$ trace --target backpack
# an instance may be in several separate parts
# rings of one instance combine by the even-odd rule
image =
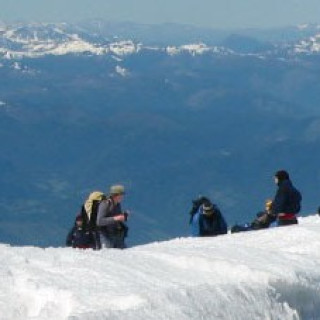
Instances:
[[[83,220],[83,229],[89,231],[95,231],[96,229],[96,222],[98,209],[99,205],[102,200],[106,199],[106,195],[102,192],[98,191],[95,191],[91,193],[81,208],[81,216]]]
[[[297,213],[300,212],[301,208],[301,204],[302,198],[300,191],[299,191],[295,188],[294,187],[292,196],[293,198],[295,203],[294,206],[294,210],[295,212],[293,213]]]

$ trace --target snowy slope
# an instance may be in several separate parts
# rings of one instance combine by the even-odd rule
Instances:
[[[320,219],[317,215],[299,220],[301,225],[204,239],[183,238],[161,243],[154,243],[121,251],[114,250],[84,251],[65,248],[55,248],[13,247],[1,245],[0,319],[48,319],[113,319],[239,319],[320,319]]]

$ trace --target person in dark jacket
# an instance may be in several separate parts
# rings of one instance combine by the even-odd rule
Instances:
[[[123,185],[115,185],[110,187],[109,197],[101,202],[98,209],[97,220],[98,233],[99,233],[101,248],[115,248],[122,249],[126,248],[125,239],[127,235],[128,228],[125,222],[127,221],[128,213],[122,211],[121,207],[121,203],[125,194]]]
[[[94,244],[92,234],[88,231],[83,228],[83,220],[81,215],[78,215],[76,218],[74,227],[71,229],[67,237],[66,242],[66,246],[77,248],[85,249],[92,248]]]
[[[212,204],[208,198],[202,197],[201,199],[193,202],[193,207],[190,213],[191,213],[190,223],[191,227],[191,232],[192,236],[197,237],[202,237],[222,235],[227,233],[227,224],[219,209],[216,205]]]
[[[272,213],[277,217],[277,221],[279,226],[289,225],[299,223],[296,216],[299,212],[301,208],[301,202],[302,198],[301,194],[293,185],[290,179],[288,172],[284,170],[280,170],[276,172],[274,177],[276,185],[279,187],[274,198],[272,208]]]

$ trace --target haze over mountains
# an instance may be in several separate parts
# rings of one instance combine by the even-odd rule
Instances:
[[[132,245],[188,234],[188,211],[191,199],[201,193],[207,195],[220,206],[230,224],[247,221],[262,208],[264,199],[274,194],[272,175],[278,168],[286,168],[292,175],[293,181],[304,195],[303,214],[310,213],[318,207],[320,122],[319,95],[320,30],[318,25],[303,26],[278,30],[247,30],[229,33],[174,25],[152,26],[125,24],[112,24],[101,21],[92,21],[76,25],[24,23],[0,26],[0,138],[1,144],[0,165],[2,169],[0,177],[0,241],[14,244],[63,245],[68,228],[72,225],[76,212],[89,192],[98,189],[105,191],[110,184],[117,182],[127,185],[128,193],[124,206],[132,209],[130,240]]]

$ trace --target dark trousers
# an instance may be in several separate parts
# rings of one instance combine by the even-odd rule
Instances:
[[[285,220],[279,219],[277,223],[278,226],[286,226],[291,225],[298,224],[298,220],[295,218],[293,219],[287,219]]]
[[[93,248],[94,250],[98,250],[101,249],[100,238],[99,232],[98,231],[94,231],[92,232],[93,244]]]
[[[113,234],[108,234],[104,232],[99,232],[99,234],[101,249],[106,248],[115,248],[122,249],[126,248],[126,245],[124,239],[124,232],[121,232]]]

